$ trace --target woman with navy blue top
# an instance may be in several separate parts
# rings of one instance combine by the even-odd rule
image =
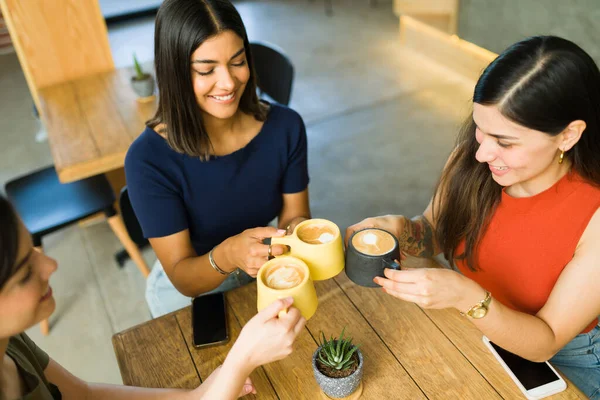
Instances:
[[[160,97],[157,113],[127,152],[125,167],[131,201],[144,233],[159,258],[148,278],[146,296],[152,315],[156,317],[188,305],[191,297],[215,291],[225,291],[252,281],[261,265],[272,255],[283,254],[285,247],[262,244],[265,238],[284,235],[310,216],[308,196],[307,147],[305,128],[301,116],[285,106],[260,102],[256,94],[256,80],[247,36],[242,20],[234,6],[228,0],[166,0],[157,13],[155,36],[155,67]],[[276,218],[279,229],[268,225]]]

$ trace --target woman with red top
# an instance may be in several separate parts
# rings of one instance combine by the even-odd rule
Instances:
[[[386,293],[426,308],[455,308],[465,314],[489,339],[505,349],[527,359],[539,362],[549,360],[592,399],[600,399],[600,291],[597,284],[600,273],[600,71],[590,56],[572,42],[553,36],[539,36],[526,39],[509,47],[485,69],[475,87],[472,114],[466,122],[437,186],[432,200],[423,214],[411,219],[398,215],[369,218],[348,228],[346,237],[361,228],[377,227],[390,231],[398,237],[403,252],[412,256],[429,257],[442,253],[455,269],[386,270],[386,278],[374,279]]]

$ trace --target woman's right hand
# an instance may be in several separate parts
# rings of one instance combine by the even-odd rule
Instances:
[[[378,228],[389,232],[399,239],[400,235],[403,231],[406,219],[401,215],[384,215],[386,216],[373,217],[367,218],[358,223],[348,227],[346,230],[345,239],[345,245],[348,246],[348,241],[354,232],[367,228]]]
[[[230,271],[239,268],[243,270],[252,277],[256,277],[259,269],[268,260],[269,252],[269,245],[263,244],[265,238],[284,236],[287,231],[273,227],[260,227],[258,228],[248,229],[237,235],[227,239],[217,249],[221,250],[222,255],[226,260],[226,265]],[[286,245],[271,245],[271,255],[276,256],[284,254],[287,250]],[[216,260],[218,265],[220,263]]]
[[[306,324],[306,320],[297,308],[291,307],[294,298],[280,299],[271,304],[252,318],[243,328],[230,353],[247,367],[254,368],[284,358],[293,352],[293,343]],[[284,315],[279,316],[280,310],[288,309]]]

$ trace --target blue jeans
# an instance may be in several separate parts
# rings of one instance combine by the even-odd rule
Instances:
[[[566,376],[584,393],[592,400],[600,400],[600,323],[590,332],[578,335],[554,356],[550,360],[551,364],[557,368]]]
[[[192,298],[183,295],[172,284],[159,261],[157,260],[152,269],[146,283],[146,300],[153,318],[158,317],[185,307],[191,304]],[[225,292],[252,282],[256,280],[243,271],[237,270],[233,274],[229,275],[222,283],[219,287],[209,292],[204,293],[203,295]]]

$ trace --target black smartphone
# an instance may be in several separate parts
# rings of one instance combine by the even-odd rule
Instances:
[[[202,347],[226,343],[229,339],[227,326],[227,322],[225,298],[223,293],[218,293],[197,297],[192,300],[192,319],[193,345],[196,347]]]

